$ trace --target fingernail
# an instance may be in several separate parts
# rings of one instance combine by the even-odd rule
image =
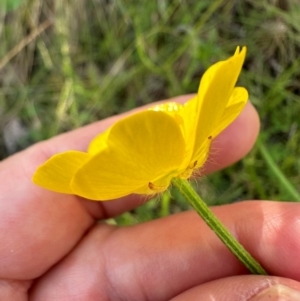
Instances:
[[[263,291],[262,291],[258,294],[250,299],[249,301],[299,301],[300,299],[300,292],[289,287],[279,284],[278,285],[274,285]]]

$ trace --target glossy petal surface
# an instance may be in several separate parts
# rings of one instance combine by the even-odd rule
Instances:
[[[185,105],[180,104],[175,102],[169,102],[161,104],[155,106],[149,109],[151,110],[164,112],[170,115],[176,122],[180,127],[182,131],[182,133],[184,137],[186,136],[185,129],[185,125],[184,123],[186,122],[183,117],[182,113],[183,109],[184,111]]]

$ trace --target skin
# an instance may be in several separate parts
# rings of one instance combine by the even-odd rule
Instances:
[[[53,154],[70,149],[85,150],[90,140],[117,120],[118,115],[37,144],[1,162],[0,169],[0,300],[60,301],[127,300],[133,301],[194,300],[254,300],[262,295],[271,296],[268,300],[281,300],[279,295],[287,294],[287,287],[300,291],[300,240],[296,239],[300,232],[300,208],[299,204],[264,201],[249,201],[213,208],[215,213],[237,238],[267,270],[271,276],[251,276],[194,212],[186,212],[135,226],[122,228],[108,225],[102,221],[138,206],[145,202],[144,198],[133,196],[110,202],[93,202],[71,195],[64,195],[48,191],[34,185],[30,180],[37,166]],[[259,119],[252,105],[248,104],[241,114],[212,144],[216,150],[204,168],[206,174],[222,169],[243,157],[253,146],[259,130]],[[183,102],[192,96],[183,96],[172,100]]]

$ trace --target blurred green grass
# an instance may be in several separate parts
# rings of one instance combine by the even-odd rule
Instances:
[[[300,22],[300,7],[296,0],[226,1],[201,0],[169,1],[165,0],[149,1],[120,0],[62,1],[43,0],[18,1],[6,0],[6,5],[0,5],[0,158],[5,158],[9,153],[4,135],[10,123],[16,120],[21,124],[24,134],[15,143],[18,150],[38,141],[112,115],[158,100],[170,98],[177,95],[196,92],[200,77],[208,66],[217,61],[232,55],[237,45],[246,45],[248,49],[247,59],[239,83],[249,90],[251,100],[258,110],[262,124],[259,142],[245,159],[222,172],[200,179],[197,183],[197,188],[209,204],[222,204],[247,199],[299,200],[300,182],[300,160],[299,156],[300,136],[299,124],[300,116]],[[188,209],[182,198],[172,191],[170,195],[161,196],[161,201],[151,200],[136,210],[122,215],[117,221],[122,224],[144,221]]]

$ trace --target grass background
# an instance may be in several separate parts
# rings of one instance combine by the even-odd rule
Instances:
[[[201,179],[197,185],[203,198],[210,204],[222,204],[247,199],[300,200],[300,158],[299,154],[300,138],[299,122],[300,118],[300,7],[297,0],[226,1],[202,0],[149,1],[143,0],[86,0],[66,1],[34,0],[0,0],[0,159],[4,158],[13,152],[24,148],[33,143],[57,134],[150,102],[196,91],[203,71],[213,63],[232,55],[237,45],[246,45],[248,49],[247,59],[239,83],[249,90],[251,100],[258,110],[262,124],[261,134],[258,143],[245,159],[220,173]],[[153,200],[134,210],[119,217],[116,221],[122,225],[145,221],[189,208],[176,191],[161,196],[161,201]]]

